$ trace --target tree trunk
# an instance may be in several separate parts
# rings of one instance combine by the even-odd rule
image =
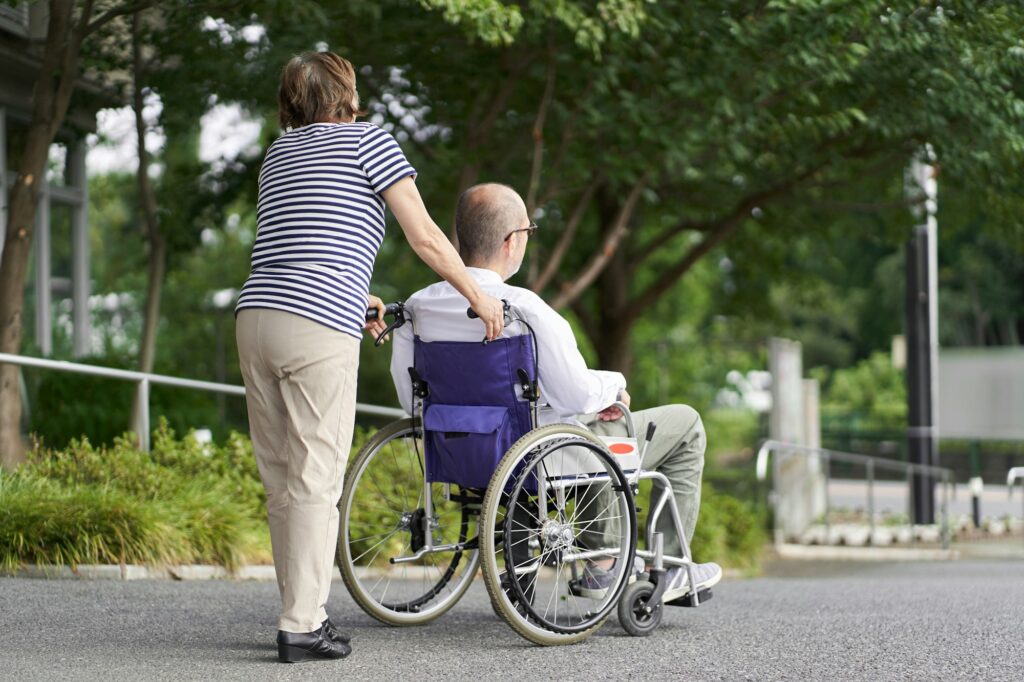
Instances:
[[[146,125],[143,114],[144,104],[143,88],[144,68],[142,57],[141,32],[141,12],[133,15],[133,60],[134,82],[133,104],[138,142],[138,157],[137,182],[140,206],[144,220],[146,239],[148,243],[148,276],[142,335],[140,343],[139,370],[146,373],[153,372],[160,312],[161,295],[166,265],[166,240],[160,229],[155,195],[149,176],[150,158],[145,146]],[[148,400],[148,396],[142,396],[137,392],[133,400],[131,427],[139,439],[145,426],[140,421],[143,406],[142,400]]]
[[[598,290],[599,296],[596,312],[597,337],[591,339],[598,355],[599,369],[621,371],[628,379],[632,365],[631,333],[634,319],[628,312],[630,287],[625,249],[618,247],[608,260],[598,279]],[[598,193],[597,203],[602,227],[602,240],[615,229],[622,207],[617,199],[605,189]]]
[[[66,114],[74,81],[78,71],[78,54],[83,34],[82,30],[76,31],[72,19],[74,3],[70,0],[50,0],[48,30],[39,75],[33,91],[33,108],[25,148],[9,198],[5,243],[0,261],[0,352],[15,354],[20,351],[23,334],[23,315],[25,282],[31,250],[39,183],[45,170],[49,148]],[[0,464],[10,468],[24,459],[24,446],[20,432],[22,408],[19,384],[19,367],[12,365],[0,365]],[[80,26],[87,26],[89,6],[83,10]]]

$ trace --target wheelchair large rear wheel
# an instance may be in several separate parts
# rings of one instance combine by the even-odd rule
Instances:
[[[383,622],[394,625],[416,625],[430,622],[445,613],[462,597],[476,573],[479,554],[473,532],[480,503],[473,504],[469,495],[455,495],[446,500],[442,484],[430,484],[433,513],[430,525],[434,546],[448,545],[449,549],[426,553],[412,561],[394,563],[395,559],[413,556],[426,544],[426,515],[422,430],[418,420],[406,419],[391,424],[377,432],[363,447],[349,466],[339,506],[340,517],[337,562],[344,582],[353,598],[366,613]]]
[[[539,645],[563,645],[582,641],[598,630],[615,607],[631,575],[636,542],[635,508],[629,482],[602,441],[583,428],[558,423],[533,430],[512,446],[498,465],[486,493],[480,519],[480,544],[484,580],[495,610],[520,635]]]

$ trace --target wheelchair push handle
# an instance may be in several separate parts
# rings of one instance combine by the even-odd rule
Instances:
[[[511,323],[510,312],[510,303],[505,299],[500,299],[503,305],[504,317],[504,322],[506,326]],[[467,317],[470,319],[479,319],[479,315],[470,307],[467,310]],[[484,338],[482,342],[485,345],[489,343],[489,339]]]
[[[385,304],[385,316],[394,316],[393,320],[376,338],[374,342],[374,346],[381,346],[389,334],[406,323],[406,318],[404,312],[404,303],[401,301]],[[367,322],[378,319],[380,311],[376,308],[368,308],[365,314],[365,319]]]
[[[501,299],[503,306],[504,314],[507,322],[509,316],[510,308],[510,303],[505,299]],[[470,306],[467,310],[467,317],[470,319],[479,319],[479,316]]]
[[[403,309],[403,304],[401,302],[386,303],[384,316],[394,315]],[[368,308],[365,315],[365,320],[369,322],[378,318],[379,314],[379,310],[376,308]]]

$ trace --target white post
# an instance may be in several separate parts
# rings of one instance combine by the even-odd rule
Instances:
[[[91,350],[91,318],[89,308],[90,284],[90,247],[88,217],[89,212],[88,195],[88,182],[86,170],[86,144],[84,138],[80,138],[68,149],[69,184],[79,192],[79,203],[72,208],[72,254],[73,350],[75,358],[88,355]]]
[[[820,431],[804,423],[809,413],[817,420],[817,405],[809,406],[807,401],[816,398],[816,393],[807,396],[808,389],[802,378],[802,345],[798,342],[773,337],[769,342],[769,368],[772,375],[772,407],[770,423],[770,438],[798,445],[814,445],[807,442],[809,436],[820,440]],[[824,510],[824,481],[819,457],[799,455],[781,448],[776,454],[776,476],[773,486],[777,494],[775,512],[781,535],[776,541],[800,538]]]
[[[50,356],[52,352],[52,300],[50,212],[50,194],[45,172],[40,179],[40,188],[35,220],[35,231],[34,244],[36,260],[35,286],[36,305],[35,339],[43,356]]]

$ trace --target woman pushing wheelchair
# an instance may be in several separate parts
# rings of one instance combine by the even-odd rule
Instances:
[[[273,555],[282,607],[278,623],[278,654],[281,661],[342,658],[350,654],[350,638],[333,627],[325,608],[330,586],[339,519],[337,509],[353,433],[359,344],[368,303],[384,306],[368,292],[374,260],[384,234],[385,206],[393,212],[415,253],[465,297],[485,323],[487,337],[496,338],[503,328],[502,303],[485,293],[466,270],[453,247],[428,214],[413,181],[416,173],[391,135],[375,125],[355,121],[361,113],[354,69],[348,61],[330,52],[306,52],[291,59],[282,70],[279,92],[279,119],[284,132],[268,149],[259,174],[256,239],[253,248],[251,273],[238,296],[236,334],[254,452],[265,489]]]

